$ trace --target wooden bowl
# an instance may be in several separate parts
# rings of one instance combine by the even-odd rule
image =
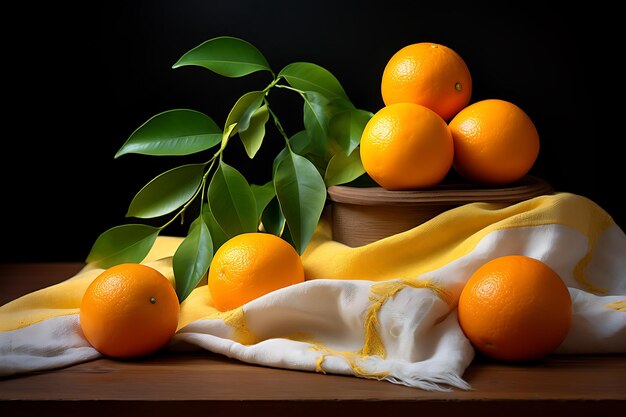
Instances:
[[[442,184],[429,189],[410,191],[390,191],[380,187],[330,186],[328,192],[332,207],[332,217],[333,239],[352,247],[358,247],[413,228],[450,209],[467,203],[484,202],[509,205],[542,195],[552,193],[553,189],[545,180],[532,176],[527,176],[517,182],[505,187],[484,187],[464,183]]]

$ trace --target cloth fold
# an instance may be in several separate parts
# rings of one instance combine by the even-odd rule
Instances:
[[[571,330],[556,353],[626,353],[626,236],[605,211],[587,198],[569,193],[555,193],[508,206],[480,203],[469,204],[450,210],[415,228],[359,248],[351,248],[332,240],[331,227],[327,217],[322,219],[311,242],[302,257],[306,275],[306,282],[270,293],[237,309],[221,313],[214,308],[206,284],[197,287],[182,304],[178,331],[167,348],[175,350],[204,349],[246,362],[268,366],[372,378],[429,390],[469,389],[469,384],[461,378],[475,355],[458,324],[455,308],[462,288],[474,271],[484,263],[499,256],[518,254],[540,259],[554,269],[568,286],[573,302],[574,315]],[[81,333],[78,318],[80,300],[87,286],[102,270],[87,265],[81,272],[61,283],[24,296],[0,307],[0,375],[10,375],[35,370],[52,369],[96,358],[100,355],[88,345]],[[171,258],[182,238],[160,237],[144,262],[160,271],[173,282]]]

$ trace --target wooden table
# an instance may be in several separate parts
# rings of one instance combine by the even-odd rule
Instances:
[[[520,365],[503,364],[483,359],[476,360],[467,370],[464,377],[472,386],[473,391],[429,392],[379,381],[253,366],[211,353],[177,354],[165,352],[142,360],[120,361],[101,359],[50,372],[39,372],[0,380],[0,416],[29,415],[76,415],[87,416],[104,415],[118,417],[124,415],[236,416],[246,413],[257,416],[332,416],[372,415],[469,416],[503,415],[507,417],[537,415],[623,415],[626,409],[626,355],[584,356],[550,356],[540,363]],[[63,280],[78,271],[83,265],[76,263],[0,265],[0,305],[31,291]]]

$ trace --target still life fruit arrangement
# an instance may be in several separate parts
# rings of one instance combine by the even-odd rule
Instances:
[[[374,113],[354,106],[338,80],[326,69],[308,62],[290,63],[276,74],[260,51],[245,40],[221,36],[207,41],[183,55],[173,67],[199,66],[225,77],[235,78],[262,71],[271,77],[268,85],[240,96],[229,112],[222,128],[210,117],[196,110],[176,109],[157,114],[132,133],[115,157],[137,154],[155,156],[202,155],[205,161],[176,167],[158,175],[135,195],[126,216],[147,220],[169,215],[160,227],[137,223],[120,225],[102,233],[95,242],[86,261],[105,270],[87,289],[80,306],[80,322],[86,339],[103,354],[123,359],[150,354],[164,347],[176,332],[180,306],[206,275],[213,305],[220,311],[229,311],[271,292],[306,280],[301,257],[314,233],[325,206],[328,187],[368,177],[387,190],[419,190],[438,186],[452,170],[473,185],[489,187],[505,186],[520,180],[530,171],[539,153],[539,135],[530,117],[516,104],[496,98],[471,103],[472,79],[466,63],[453,49],[441,44],[422,42],[401,47],[389,60],[382,75],[381,92],[385,106]],[[469,278],[459,298],[458,317],[462,330],[477,350],[494,359],[520,361],[538,359],[553,352],[566,337],[572,316],[571,296],[561,278],[542,261],[523,256],[504,256],[485,263]],[[285,145],[272,162],[272,181],[264,184],[252,183],[224,159],[224,150],[234,140],[240,140],[248,157],[253,159],[267,138],[283,137]],[[189,222],[189,231],[172,258],[176,286],[157,271],[141,263],[162,231],[176,220]],[[272,94],[297,94],[303,101],[303,131],[286,132],[273,105]]]

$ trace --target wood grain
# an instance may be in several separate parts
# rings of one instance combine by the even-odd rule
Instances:
[[[305,401],[371,400],[551,400],[591,401],[596,400],[626,400],[626,358],[619,355],[595,356],[553,356],[537,364],[507,365],[481,358],[467,370],[464,377],[472,386],[472,391],[430,392],[380,381],[368,380],[349,376],[327,375],[250,365],[205,351],[196,353],[183,353],[164,352],[144,359],[128,361],[101,359],[50,372],[41,372],[19,377],[0,380],[0,401],[15,398],[32,401],[66,400],[73,401],[104,400],[159,401],[165,399],[180,401],[215,401],[219,400],[240,401],[286,401],[295,399]]]
[[[626,355],[580,356],[551,356],[538,363],[512,365],[479,358],[467,369],[464,377],[472,386],[472,391],[429,392],[388,383],[347,376],[327,375],[249,365],[223,356],[202,351],[190,353],[163,352],[140,360],[124,361],[101,359],[50,372],[39,372],[0,380],[0,415],[81,415],[152,415],[235,415],[276,416],[289,415],[308,416],[387,415],[399,413],[434,413],[438,416],[454,415],[481,416],[506,412],[507,417],[535,413],[573,416],[622,412],[626,404]],[[24,286],[41,288],[69,277],[81,268],[81,264],[32,264],[28,265],[0,265],[0,281],[3,295],[7,280],[19,280]]]
[[[390,191],[380,187],[367,187],[333,186],[328,189],[329,198],[332,202],[332,213],[333,239],[352,247],[359,247],[410,229],[423,223],[443,212],[467,203],[480,202],[508,205],[553,192],[552,187],[544,180],[531,176],[527,176],[516,183],[503,187],[487,187],[466,183],[445,183],[429,189],[408,191]]]

